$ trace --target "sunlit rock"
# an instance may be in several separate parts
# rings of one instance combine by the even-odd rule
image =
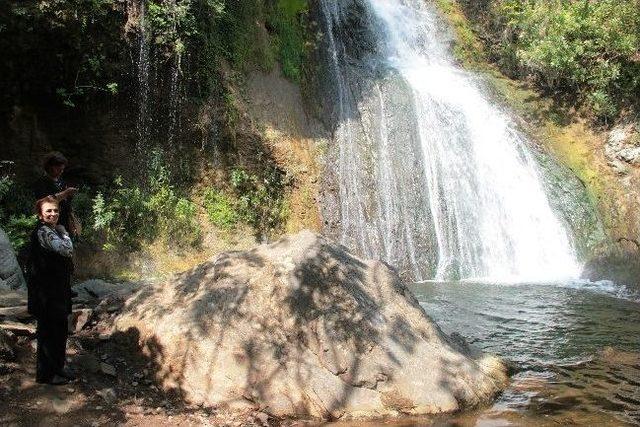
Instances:
[[[348,253],[345,248],[309,231],[304,232],[246,252],[229,252],[163,283],[142,289],[130,299],[115,323],[115,334],[128,333],[138,338],[144,351],[157,367],[156,378],[166,389],[173,389],[193,403],[239,410],[259,408],[276,416],[308,416],[325,419],[345,417],[373,417],[448,412],[489,401],[506,383],[505,367],[496,358],[477,354],[447,338],[427,315],[393,270],[383,262],[361,260]]]

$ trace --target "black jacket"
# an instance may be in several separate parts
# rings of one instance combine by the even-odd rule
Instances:
[[[38,230],[42,227],[48,227],[40,221],[31,234],[30,247],[27,274],[28,296],[28,311],[37,318],[46,317],[65,317],[71,313],[71,277],[73,270],[73,264],[72,259],[61,255],[43,247],[40,243],[38,237]]]

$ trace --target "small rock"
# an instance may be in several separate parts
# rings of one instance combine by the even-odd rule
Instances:
[[[104,399],[106,403],[111,404],[116,401],[117,397],[115,390],[112,388],[106,388],[95,392]]]
[[[0,329],[0,360],[5,361],[14,361],[16,358],[15,345],[15,341],[14,337],[4,330]]]
[[[116,375],[116,370],[113,366],[103,362],[100,363],[100,368],[101,372],[107,375],[115,377]]]
[[[100,357],[100,358],[102,361],[106,361],[108,359],[108,355],[104,354],[103,353]]]
[[[98,337],[100,339],[98,340],[104,341],[109,340],[111,335],[108,333],[100,333]]]
[[[68,388],[65,390],[69,393],[74,393],[75,391],[75,389],[73,388]]]
[[[63,414],[68,412],[71,408],[72,404],[70,400],[66,399],[61,399],[53,396],[52,401],[52,406],[54,411],[59,414]]]
[[[133,383],[132,381],[132,386],[135,387],[136,387],[140,384],[136,381],[134,381]]]
[[[85,309],[74,310],[73,314],[72,327],[73,332],[80,332],[87,324],[93,313],[92,309],[85,308]]]
[[[97,406],[96,405],[95,410],[101,410],[104,408],[101,406]]]
[[[255,418],[261,422],[263,426],[267,426],[269,425],[268,422],[269,415],[263,412],[258,412],[255,414]]]

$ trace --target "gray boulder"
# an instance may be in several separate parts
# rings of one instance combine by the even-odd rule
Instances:
[[[393,270],[382,262],[361,260],[348,253],[345,248],[309,231],[245,252],[225,253],[166,282],[146,287],[131,297],[114,323],[114,335],[137,337],[144,353],[156,364],[155,379],[166,389],[175,389],[191,403],[225,408],[233,411],[258,410],[280,417],[312,417],[321,419],[354,418],[427,414],[455,411],[486,402],[506,385],[507,379],[505,366],[494,357],[477,353],[447,337],[427,315]]]
[[[26,289],[26,283],[20,267],[16,258],[15,253],[7,235],[1,228],[0,231],[0,288],[15,290],[20,289]]]
[[[156,380],[166,389],[175,389],[192,403],[241,411],[258,409],[280,417],[309,416],[322,419],[351,418],[370,418],[408,414],[429,414],[454,411],[486,402],[505,386],[507,379],[504,365],[494,357],[476,354],[449,339],[427,315],[393,270],[380,261],[364,261],[348,253],[345,248],[309,231],[245,252],[226,252],[192,270],[177,275],[167,282],[145,287],[130,298],[114,324],[114,333],[137,338],[143,351],[156,365]]]

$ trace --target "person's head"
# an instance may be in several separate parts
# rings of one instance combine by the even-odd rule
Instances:
[[[43,222],[52,226],[56,226],[59,218],[59,203],[53,196],[47,196],[43,198],[38,200],[35,205],[35,209],[39,219]]]
[[[47,154],[44,158],[43,163],[43,167],[45,171],[51,178],[56,179],[60,177],[68,163],[68,161],[65,156],[59,152],[55,151]]]

